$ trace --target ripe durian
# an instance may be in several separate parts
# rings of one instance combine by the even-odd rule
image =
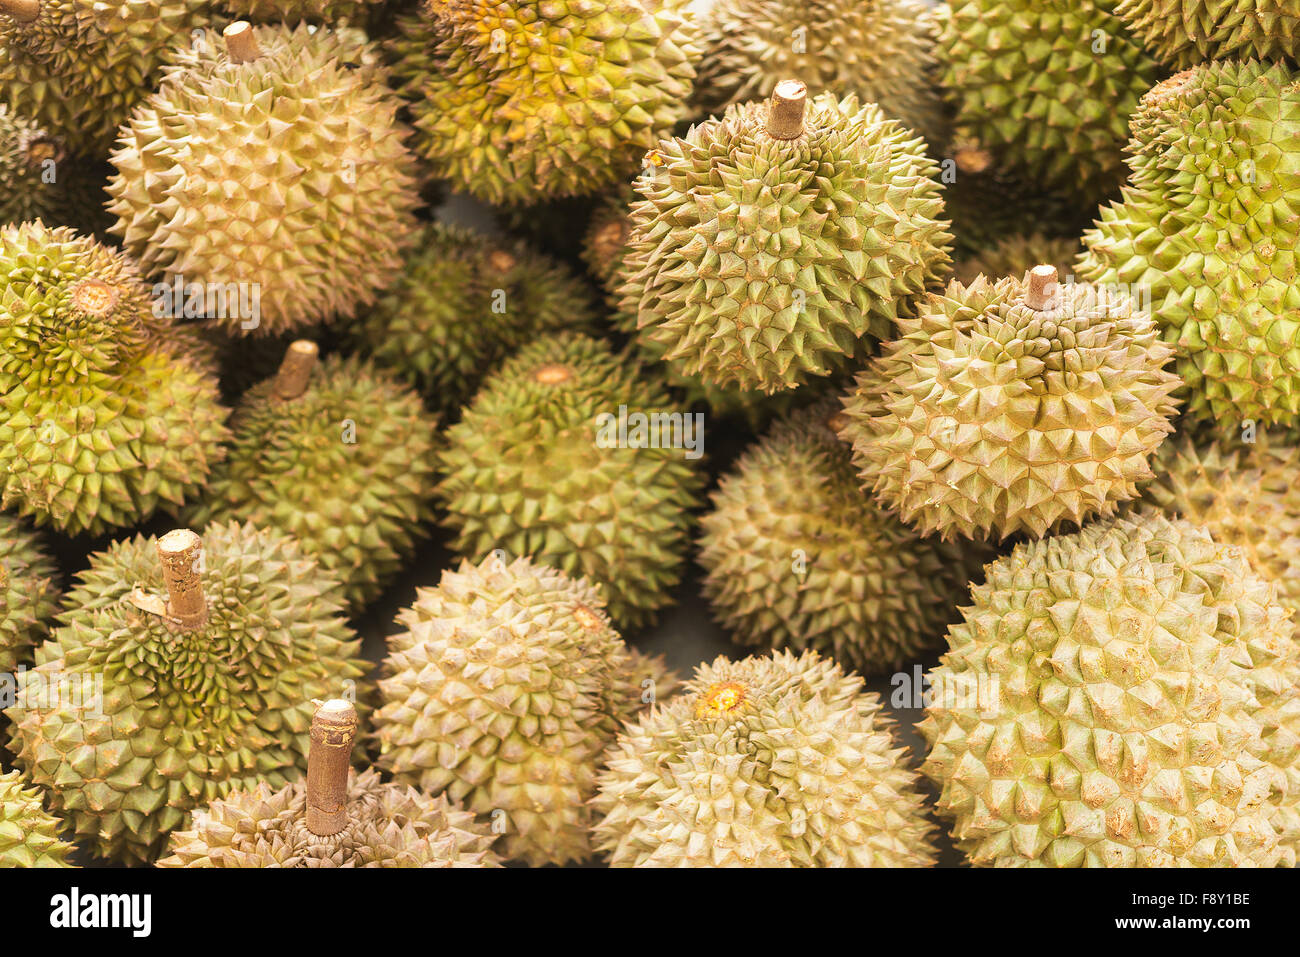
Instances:
[[[30,648],[41,638],[57,607],[58,589],[56,582],[57,568],[42,546],[39,538],[11,516],[0,512],[0,673],[13,672],[19,662],[26,659]]]
[[[323,703],[313,718],[306,779],[274,791],[262,782],[253,790],[235,792],[195,812],[188,830],[171,834],[170,855],[157,862],[160,867],[218,868],[453,867],[498,866],[496,857],[489,849],[495,837],[487,826],[476,824],[473,815],[450,804],[443,796],[432,798],[404,785],[384,783],[373,769],[357,774],[348,763],[357,734],[357,712],[349,702],[337,699]]]
[[[832,399],[804,409],[781,420],[724,475],[712,497],[712,510],[703,517],[699,560],[707,573],[703,588],[717,618],[735,639],[750,645],[820,651],[863,673],[892,671],[939,639],[985,550],[965,542],[961,548],[923,537],[877,506],[859,486],[848,446],[831,430],[843,416]]]
[[[636,319],[644,337],[708,384],[771,392],[793,389],[811,376],[828,376],[859,352],[864,336],[885,337],[893,321],[929,283],[947,271],[947,232],[935,163],[925,156],[923,143],[873,105],[824,93],[808,104],[803,84],[785,80],[769,101],[733,106],[722,117],[694,126],[685,138],[666,140],[655,150],[653,169],[634,183],[642,200],[633,204],[631,248],[620,271],[622,310]]]
[[[1138,39],[1162,61],[1179,68],[1188,67],[1205,61],[1255,58],[1265,60],[1300,60],[1300,4],[1293,0],[1117,0],[1115,12]]]
[[[238,17],[261,23],[283,23],[292,25],[304,22],[334,24],[344,20],[353,25],[361,25],[386,0],[222,0],[222,7]]]
[[[17,770],[0,774],[0,868],[33,867],[60,868],[74,867],[67,859],[75,848],[60,838],[62,823],[44,809],[40,788],[27,788]]]
[[[698,505],[704,477],[696,466],[703,438],[701,421],[684,410],[674,410],[665,390],[638,376],[632,364],[615,356],[606,344],[579,334],[563,333],[535,340],[491,374],[458,423],[448,430],[446,447],[439,452],[443,478],[437,490],[455,537],[451,546],[458,554],[476,560],[499,548],[511,556],[524,555],[602,585],[613,619],[622,626],[640,626],[652,620],[681,578],[693,508]],[[639,413],[647,418],[641,429],[631,417]],[[620,421],[627,424],[626,442],[618,434]]]
[[[157,540],[136,535],[95,554],[66,599],[59,626],[36,651],[36,667],[20,677],[16,704],[5,712],[12,720],[12,748],[26,777],[48,790],[54,811],[69,820],[83,846],[103,857],[127,863],[151,861],[190,812],[233,790],[254,788],[260,780],[275,789],[297,778],[305,766],[313,700],[347,693],[370,665],[357,659],[360,643],[342,617],[339,584],[283,533],[232,524],[209,526],[202,541],[189,530],[175,530]]]
[[[1162,368],[1173,352],[1159,340],[1152,320],[1125,295],[1085,284],[1058,284],[1056,267],[1040,265],[1021,279],[977,280],[968,287],[954,280],[943,294],[930,295],[917,316],[899,319],[900,336],[859,377],[845,404],[847,420],[839,434],[851,443],[863,482],[881,501],[923,532],[953,536],[1002,538],[1022,530],[1039,537],[1059,524],[1114,513],[1116,503],[1137,496],[1136,483],[1151,476],[1148,458],[1172,428],[1178,377]]]
[[[1057,268],[1059,275],[1071,275],[1073,264],[1081,248],[1078,238],[1050,238],[1040,233],[1026,235],[1009,235],[975,254],[961,259],[955,264],[953,278],[968,287],[980,274],[991,280],[1007,277],[1022,278],[1028,270],[1039,264],[1051,265]]]
[[[931,747],[923,771],[942,787],[938,809],[954,819],[953,835],[977,866],[1273,866],[1295,858],[1286,836],[1300,793],[1286,782],[1300,757],[1294,730],[1276,727],[1278,711],[1297,708],[1297,685],[1281,685],[1269,701],[1262,686],[1295,669],[1297,648],[1273,587],[1251,571],[1241,551],[1219,545],[1203,527],[1153,513],[1094,522],[1078,533],[1027,542],[987,568],[987,583],[973,588],[972,603],[948,635],[950,650],[930,673],[931,703],[919,728]]]
[[[611,866],[701,867],[744,866],[842,867],[846,866],[919,867],[931,865],[936,857],[917,779],[893,737],[893,722],[882,713],[879,695],[864,692],[862,679],[812,651],[796,656],[782,652],[735,662],[722,658],[699,666],[685,693],[628,723],[608,753],[593,806],[601,818],[594,827],[598,848],[611,853]]]
[[[463,228],[436,223],[428,225],[397,282],[370,308],[348,325],[348,333],[362,350],[416,385],[433,406],[445,412],[454,412],[472,397],[483,376],[500,360],[538,336],[564,329],[594,331],[597,307],[587,285],[562,264],[514,242],[501,243]]]
[[[495,848],[504,857],[538,866],[584,860],[591,856],[589,806],[600,758],[621,724],[642,706],[633,659],[604,613],[604,602],[595,586],[524,558],[507,563],[491,555],[477,566],[463,561],[457,570],[443,572],[438,587],[418,589],[416,602],[398,616],[404,631],[388,639],[390,650],[379,685],[382,703],[373,720],[380,749],[377,765],[430,794],[442,794],[505,829]]]
[[[1288,425],[1300,414],[1300,291],[1297,281],[1295,208],[1300,207],[1300,151],[1292,131],[1300,124],[1299,76],[1284,64],[1213,63],[1181,73],[1148,92],[1133,119],[1129,161],[1133,173],[1119,200],[1102,208],[1097,226],[1084,234],[1085,249],[1075,269],[1082,278],[1098,283],[1127,285],[1145,292],[1166,340],[1178,347],[1178,369],[1188,386],[1187,411],[1200,418]]]
[[[419,202],[413,157],[404,146],[405,128],[395,119],[399,100],[383,85],[384,71],[371,61],[376,52],[350,33],[320,28],[251,27],[241,21],[226,29],[226,48],[211,44],[180,52],[159,91],[138,108],[123,130],[112,159],[117,172],[109,181],[110,211],[118,217],[112,231],[146,271],[226,290],[257,290],[256,316],[231,315],[228,308],[207,317],[232,334],[272,335],[320,322],[370,304],[401,271],[404,251],[413,241],[418,227],[413,212]]]
[[[449,180],[454,188],[495,204],[533,204],[543,199],[594,194],[633,174],[647,151],[685,115],[694,75],[697,29],[687,0],[592,0],[580,3],[558,3],[546,0],[436,0],[419,14],[399,19],[400,36],[390,44],[394,67],[415,118],[417,151],[430,162],[435,176]]]
[[[49,134],[37,124],[22,118],[0,103],[0,225],[37,220],[79,227],[91,231],[106,225],[102,207],[103,193],[91,170],[69,157],[61,140]]]
[[[184,349],[166,343],[170,319],[155,315],[149,289],[140,280],[134,265],[115,251],[64,227],[48,228],[39,221],[0,228],[0,504],[69,535],[135,524],[149,517],[160,506],[178,506],[197,491],[223,453],[225,409],[218,404],[218,385]]]

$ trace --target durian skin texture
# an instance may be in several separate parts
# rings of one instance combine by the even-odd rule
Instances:
[[[48,790],[53,810],[73,825],[79,845],[105,859],[130,864],[150,862],[162,851],[168,834],[183,825],[188,813],[233,790],[285,785],[305,771],[313,700],[352,693],[369,665],[358,658],[360,642],[343,619],[338,580],[322,571],[294,541],[280,533],[233,524],[209,526],[204,532],[202,580],[210,621],[199,629],[172,631],[161,619],[124,599],[138,585],[148,596],[166,596],[155,540],[136,535],[95,554],[66,599],[57,630],[35,652],[36,667],[19,682],[18,703],[4,712],[12,720],[11,747],[26,778]],[[25,690],[63,676],[73,689],[47,707],[26,707]],[[102,676],[103,707],[78,708],[75,694],[98,676]]]
[[[234,16],[260,23],[266,22],[292,24],[303,22],[334,24],[344,20],[355,26],[363,25],[367,17],[385,2],[385,0],[222,0],[222,6]]]
[[[403,254],[415,239],[419,200],[414,156],[405,147],[406,128],[397,120],[398,99],[384,84],[386,72],[374,62],[377,52],[350,31],[262,26],[254,30],[263,55],[238,65],[213,43],[178,53],[159,90],[138,108],[122,131],[111,159],[118,172],[109,180],[110,210],[118,218],[111,230],[147,272],[183,277],[186,283],[257,285],[260,297],[257,324],[233,310],[210,318],[232,335],[275,335],[365,308],[402,270]]]
[[[924,155],[924,143],[872,105],[826,93],[808,101],[802,135],[790,141],[768,135],[767,101],[732,106],[723,116],[697,125],[683,138],[665,140],[656,148],[656,165],[634,182],[641,200],[632,205],[632,235],[620,275],[621,309],[636,319],[643,336],[707,384],[773,392],[793,389],[809,378],[832,374],[841,359],[855,355],[864,336],[884,337],[899,314],[926,285],[947,272],[949,235],[937,180],[938,166]]]
[[[1149,91],[1132,119],[1131,176],[1119,199],[1101,209],[1096,226],[1084,234],[1084,250],[1075,269],[1081,278],[1096,282],[1130,284],[1146,290],[1166,341],[1178,347],[1178,369],[1188,386],[1187,410],[1198,418],[1222,420],[1234,428],[1248,419],[1264,425],[1291,425],[1300,413],[1300,289],[1297,282],[1296,209],[1300,202],[1300,149],[1293,132],[1300,121],[1300,91],[1296,87],[1297,74],[1286,65],[1251,62],[1211,64],[1183,72]]]
[[[1021,530],[1038,537],[1060,524],[1113,513],[1117,503],[1137,496],[1136,483],[1151,476],[1148,458],[1171,431],[1176,404],[1169,396],[1181,380],[1162,368],[1173,352],[1159,340],[1153,321],[1125,296],[1080,284],[1060,284],[1057,304],[1041,311],[1025,304],[1026,287],[1019,279],[977,280],[968,287],[953,280],[944,293],[929,296],[916,317],[899,319],[899,335],[860,376],[844,401],[847,421],[838,433],[851,443],[864,486],[918,530],[948,537],[1006,537]]]
[[[226,409],[218,404],[218,385],[179,344],[167,344],[170,320],[154,317],[149,292],[132,263],[116,251],[63,227],[49,228],[38,222],[0,228],[0,502],[5,508],[69,535],[137,524],[160,507],[177,507],[196,493],[224,451]]]
[[[627,724],[609,751],[593,805],[600,816],[595,828],[597,844],[614,867],[924,867],[934,863],[935,852],[916,773],[906,766],[905,749],[895,746],[891,722],[882,712],[879,696],[862,690],[862,679],[811,651],[798,656],[779,651],[773,655],[701,664],[685,692]]]
[[[48,222],[59,222],[88,229],[98,226],[105,215],[99,207],[104,197],[94,175],[85,165],[69,157],[63,142],[36,123],[17,115],[0,101],[0,224],[12,224],[38,219]]]
[[[1251,571],[1241,551],[1215,543],[1203,527],[1153,514],[1093,522],[1078,533],[1024,543],[992,565],[948,638],[950,649],[930,675],[932,697],[920,729],[930,747],[923,771],[942,788],[938,810],[953,819],[953,836],[974,864],[1002,866],[1273,866],[1295,860],[1279,837],[1300,796],[1287,788],[1284,767],[1295,768],[1294,737],[1266,733],[1278,709],[1295,706],[1295,684],[1261,707],[1260,685],[1294,666],[1296,651],[1289,622],[1272,586]]]
[[[1185,68],[1210,60],[1233,60],[1251,58],[1274,61],[1285,59],[1295,61],[1300,55],[1300,5],[1294,0],[1118,0],[1115,10],[1132,33],[1163,62],[1179,68]]]
[[[443,794],[486,820],[506,825],[494,849],[504,858],[539,866],[581,861],[591,857],[589,798],[593,795],[600,756],[622,723],[641,707],[643,659],[633,659],[605,614],[603,600],[593,585],[522,557],[509,563],[491,555],[477,566],[467,562],[443,573],[437,588],[419,588],[415,604],[398,615],[403,631],[389,639],[390,650],[379,685],[382,703],[373,720],[380,751],[377,765],[429,794]]]
[[[1044,264],[1056,266],[1061,276],[1069,275],[1080,248],[1077,238],[1050,238],[1040,233],[1032,233],[1027,235],[1009,235],[968,257],[958,260],[954,268],[954,278],[968,286],[981,274],[992,281],[1006,277],[1023,280],[1025,273],[1034,266]]]
[[[534,340],[488,378],[460,421],[446,432],[446,445],[439,454],[443,476],[436,493],[446,512],[445,524],[455,535],[450,547],[459,555],[477,560],[500,548],[510,557],[523,555],[601,584],[613,619],[623,628],[647,624],[671,599],[669,594],[681,579],[694,507],[698,507],[704,479],[699,460],[686,459],[686,448],[600,448],[600,415],[617,416],[622,405],[631,413],[682,412],[659,385],[640,378],[632,363],[615,356],[606,344],[579,334],[563,333]]]
[[[40,788],[28,787],[17,770],[0,774],[0,868],[64,868],[76,866],[67,861],[74,847],[60,838],[61,822],[44,809]]]
[[[37,536],[8,514],[0,513],[0,673],[13,672],[17,664],[28,657],[29,650],[43,633],[58,604],[57,568]]]

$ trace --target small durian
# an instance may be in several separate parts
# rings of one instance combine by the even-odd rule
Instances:
[[[581,255],[591,274],[606,292],[612,308],[618,309],[618,272],[624,258],[630,250],[629,243],[632,234],[631,205],[637,196],[634,188],[629,184],[611,192],[598,203],[592,212],[583,240]],[[632,330],[636,326],[633,319]]]
[[[16,770],[0,774],[0,868],[67,868],[76,866],[67,860],[75,847],[61,839],[62,822],[45,810],[39,788],[25,787],[21,776]]]
[[[1182,380],[1163,368],[1173,351],[1159,340],[1153,320],[1124,293],[1081,283],[1059,284],[1056,267],[1040,264],[1021,279],[1009,276],[994,283],[981,276],[968,287],[954,280],[943,294],[930,295],[915,317],[899,318],[899,335],[859,377],[845,401],[846,420],[839,435],[851,443],[864,486],[921,532],[970,538],[1004,538],[1021,530],[1037,538],[1063,522],[1079,523],[1091,516],[1113,514],[1117,503],[1137,496],[1136,483],[1151,477],[1150,456],[1170,432],[1177,403],[1169,396]]]
[[[65,600],[58,627],[36,650],[36,666],[19,677],[15,704],[5,711],[12,721],[11,747],[26,778],[46,789],[54,812],[70,821],[80,844],[100,857],[128,864],[150,862],[162,851],[168,834],[182,825],[190,812],[233,790],[285,786],[305,770],[313,699],[350,694],[370,665],[358,659],[360,643],[343,618],[339,582],[308,557],[294,540],[279,532],[232,524],[209,526],[202,540],[190,530],[175,530],[158,539],[135,536],[96,553]]]
[[[644,706],[665,700],[678,692],[683,685],[679,673],[669,668],[663,655],[648,655],[629,645],[627,649],[629,657],[629,681],[633,695],[639,699]]]
[[[306,779],[274,791],[262,782],[255,789],[235,792],[195,811],[188,829],[171,834],[170,855],[157,861],[160,868],[303,868],[374,867],[419,868],[499,866],[490,846],[495,839],[489,825],[476,824],[473,815],[449,803],[444,796],[431,798],[408,786],[383,782],[373,768],[357,774],[349,760],[358,732],[357,710],[350,702],[336,698],[320,705],[312,719]]]
[[[104,197],[101,184],[87,165],[70,157],[60,139],[48,133],[36,123],[23,119],[0,102],[0,224],[15,224],[35,220],[74,227],[91,232],[107,227],[107,218],[102,208]]]
[[[681,579],[693,509],[699,505],[704,478],[698,462],[703,450],[702,416],[673,408],[669,395],[651,380],[640,379],[633,364],[614,355],[606,344],[583,335],[562,332],[532,342],[492,373],[458,422],[446,432],[446,446],[439,453],[442,477],[437,492],[455,536],[450,546],[458,555],[477,560],[500,548],[509,556],[526,556],[602,585],[613,618],[623,628],[651,622]]]
[[[31,648],[43,635],[56,610],[58,601],[57,568],[46,552],[37,535],[25,528],[17,519],[0,512],[0,673],[12,673],[20,661],[26,660]]]
[[[624,728],[608,752],[593,806],[600,817],[595,826],[596,843],[615,867],[921,867],[933,865],[936,855],[916,772],[910,769],[877,694],[864,692],[862,679],[812,651],[798,656],[781,652],[734,662],[723,657],[699,666],[685,693],[645,713]]]
[[[1293,0],[1116,0],[1115,11],[1136,38],[1162,61],[1176,68],[1185,68],[1210,60],[1258,59],[1267,61],[1300,60],[1300,4]]]
[[[953,278],[968,287],[980,274],[993,281],[1006,277],[1021,278],[1036,265],[1045,264],[1057,267],[1058,275],[1069,276],[1080,249],[1078,238],[1050,238],[1038,232],[1025,235],[1010,235],[968,257],[959,259],[954,266]]]

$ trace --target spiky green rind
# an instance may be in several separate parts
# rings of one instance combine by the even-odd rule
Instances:
[[[703,476],[685,448],[670,448],[672,428],[664,428],[657,447],[614,447],[620,407],[647,415],[682,413],[658,385],[638,377],[632,365],[614,356],[605,344],[579,334],[561,333],[534,341],[505,363],[489,379],[447,435],[447,446],[439,452],[443,479],[436,491],[447,512],[446,525],[456,534],[451,547],[459,554],[476,560],[499,548],[511,556],[524,555],[602,585],[613,619],[628,628],[650,622],[680,580],[692,521],[690,511],[699,505]],[[654,436],[629,434],[627,445],[652,446]],[[679,440],[686,441],[685,425],[693,420],[680,420]]]
[[[502,359],[536,337],[565,329],[595,331],[597,306],[587,285],[560,263],[515,242],[498,242],[463,228],[436,223],[427,226],[399,279],[371,309],[361,312],[347,330],[361,349],[417,386],[435,407],[454,413],[473,396],[484,375]]]
[[[254,788],[260,780],[277,789],[305,771],[314,698],[355,697],[357,680],[370,666],[357,658],[360,642],[343,619],[339,583],[312,561],[295,541],[278,532],[233,524],[211,526],[204,532],[201,579],[209,614],[206,626],[182,631],[127,599],[133,589],[161,602],[166,596],[155,539],[136,535],[97,553],[66,598],[58,629],[36,651],[36,666],[19,679],[18,703],[5,712],[12,720],[12,748],[26,777],[49,791],[53,809],[73,824],[79,843],[101,857],[127,863],[150,862],[191,811],[235,790]]]
[[[1189,67],[1205,61],[1255,58],[1272,61],[1300,59],[1300,5],[1294,0],[1118,0],[1115,11],[1135,37],[1162,61],[1178,68]]]
[[[8,868],[23,867],[65,868],[74,866],[67,861],[74,848],[59,837],[63,824],[44,809],[40,788],[25,788],[20,774],[15,770],[0,775],[0,867]]]
[[[1113,191],[1124,180],[1123,147],[1127,138],[1127,120],[1145,91],[1162,76],[1158,65],[1127,32],[1113,12],[1116,0],[952,0],[942,21],[939,48],[944,84],[957,110],[956,124],[974,135],[1006,161],[1055,189],[1071,191],[1093,202]]]
[[[359,40],[354,30],[257,27],[261,56],[238,65],[212,44],[179,52],[161,87],[134,114],[123,130],[111,159],[118,172],[109,180],[110,210],[118,218],[112,230],[146,271],[234,290],[258,290],[258,314],[251,320],[229,307],[208,318],[234,335],[271,335],[330,319],[370,304],[397,275],[418,227],[413,212],[419,204],[414,157],[404,147],[405,128],[396,119],[398,99],[384,85],[385,71],[373,62],[378,52]]]
[[[449,180],[454,188],[495,204],[533,204],[542,199],[595,194],[633,174],[645,153],[685,115],[695,70],[697,28],[687,0],[609,0],[569,4],[540,0],[443,0],[399,21],[401,36],[390,47],[404,95],[410,99],[417,129],[416,150],[430,162],[435,176]]]
[[[103,195],[95,176],[81,163],[69,158],[61,140],[49,134],[37,124],[15,114],[0,101],[0,224],[19,223],[39,219],[47,222],[93,229],[105,218],[101,207]]]
[[[781,652],[732,662],[723,657],[699,666],[685,692],[628,724],[608,753],[593,806],[601,817],[594,828],[598,848],[611,854],[611,866],[692,867],[915,867],[932,865],[935,854],[915,771],[910,770],[877,694],[863,692],[862,679],[811,651],[799,656]],[[709,706],[729,700],[718,693],[740,698],[732,708]]]
[[[304,22],[334,24],[344,20],[353,25],[361,25],[386,0],[221,0],[221,5],[234,16],[260,23],[282,23],[292,25]]]
[[[1063,522],[1078,523],[1091,516],[1112,514],[1117,503],[1137,496],[1136,483],[1151,476],[1148,459],[1172,428],[1176,402],[1169,397],[1181,380],[1163,368],[1173,351],[1160,341],[1152,320],[1125,296],[1084,284],[1063,284],[1052,308],[1036,309],[1024,303],[1026,288],[1017,277],[990,282],[980,277],[968,287],[954,281],[943,294],[930,295],[917,316],[899,319],[900,336],[859,377],[844,403],[848,420],[839,434],[853,445],[854,462],[880,502],[925,533],[938,532],[945,537],[1005,537],[1021,530],[1040,537]]]
[[[1102,208],[1096,227],[1086,233],[1077,271],[1082,278],[1101,283],[1127,284],[1148,296],[1166,341],[1178,347],[1178,369],[1188,386],[1187,409],[1197,417],[1239,422],[1248,419],[1285,426],[1295,422],[1300,410],[1300,289],[1297,279],[1296,210],[1300,205],[1300,151],[1292,131],[1300,124],[1300,96],[1296,73],[1283,64],[1214,63],[1187,71],[1152,89],[1133,118],[1129,161],[1133,172],[1118,201]]]
[[[667,699],[678,692],[682,686],[682,679],[678,672],[669,668],[663,655],[647,655],[628,645],[629,662],[627,683],[628,687],[627,695],[644,705],[650,705]]]
[[[606,195],[594,208],[584,235],[581,254],[590,273],[606,291],[612,308],[617,308],[617,274],[623,259],[628,253],[632,228],[630,206],[637,196],[631,184],[626,184]]]
[[[589,800],[594,793],[598,761],[622,723],[641,707],[632,658],[605,614],[603,600],[595,586],[524,558],[508,563],[492,555],[476,566],[463,561],[457,570],[444,572],[437,587],[418,589],[416,603],[398,615],[404,631],[390,638],[374,725],[380,747],[379,766],[432,794],[444,793],[470,811],[506,826],[495,848],[504,857],[538,866],[585,860],[591,856]]]
[[[348,818],[343,830],[331,836],[317,836],[306,825],[306,786],[302,781],[274,791],[262,782],[252,791],[240,791],[195,812],[189,829],[171,834],[170,855],[159,860],[158,867],[218,868],[291,868],[380,867],[419,868],[500,866],[490,847],[495,838],[488,825],[476,823],[473,815],[454,806],[442,796],[431,798],[408,786],[383,783],[374,769],[350,776],[347,799]]]
[[[706,114],[718,114],[729,105],[769,97],[779,81],[796,76],[813,92],[832,91],[879,104],[885,114],[923,136],[931,146],[941,146],[948,136],[948,117],[937,86],[937,24],[932,5],[919,0],[719,0],[704,17],[703,54],[695,87],[695,104]]]
[[[57,568],[44,549],[38,537],[9,515],[0,512],[0,673],[12,672],[20,661],[26,658],[29,650],[43,634],[57,607],[58,589],[56,582]]]
[[[303,395],[286,401],[273,395],[274,379],[255,386],[242,400],[231,419],[232,440],[228,459],[214,472],[202,499],[184,513],[186,523],[197,529],[210,522],[236,519],[291,534],[325,569],[342,580],[348,605],[358,609],[373,600],[413,553],[424,527],[432,523],[437,417],[425,411],[415,392],[361,359],[332,356],[316,367]]]
[[[172,320],[154,315],[149,295],[133,264],[116,252],[66,228],[48,228],[39,222],[0,228],[0,476],[0,504],[66,534],[101,533],[110,527],[137,524],[161,506],[178,506],[195,494],[223,453],[226,410],[217,403],[217,382],[199,367],[184,345],[164,342]],[[80,308],[90,288],[89,301],[105,308],[97,312]]]
[[[899,314],[926,285],[947,271],[949,235],[934,163],[924,155],[924,143],[872,105],[824,93],[808,103],[802,135],[792,140],[776,140],[767,133],[768,102],[742,104],[693,128],[686,137],[660,142],[656,167],[634,183],[641,200],[633,204],[631,248],[620,271],[621,307],[669,360],[681,360],[683,371],[713,385],[771,392],[792,389],[811,377],[830,375],[844,358],[857,353],[865,336],[885,337]]]
[[[1022,279],[1027,271],[1035,266],[1044,264],[1056,266],[1061,276],[1070,276],[1081,245],[1077,238],[1063,239],[1050,238],[1040,233],[1007,236],[973,256],[959,260],[954,267],[954,278],[967,286],[981,274],[991,280],[1007,277]]]
[[[953,819],[953,835],[974,864],[1008,866],[1275,866],[1289,856],[1279,837],[1299,797],[1273,759],[1295,765],[1294,742],[1288,759],[1271,742],[1268,726],[1276,703],[1261,706],[1259,679],[1296,660],[1291,628],[1271,586],[1251,571],[1242,552],[1216,544],[1204,528],[1152,514],[1094,522],[1078,533],[1019,544],[1011,555],[987,566],[987,583],[973,589],[972,604],[949,634],[950,650],[930,674],[933,699],[919,728],[931,747],[923,770],[942,787],[938,809]],[[1295,703],[1295,685],[1283,692]]]

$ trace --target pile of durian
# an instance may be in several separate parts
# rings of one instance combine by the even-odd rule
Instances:
[[[0,865],[213,867],[542,866],[1294,866],[1300,836],[1300,0],[308,0],[0,0]]]

